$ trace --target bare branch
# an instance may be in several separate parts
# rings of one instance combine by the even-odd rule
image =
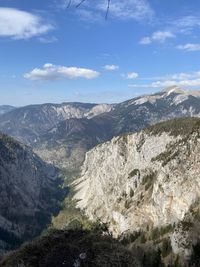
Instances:
[[[105,18],[107,19],[110,7],[110,4],[111,0],[108,0],[108,2],[106,14]]]
[[[69,0],[67,7],[68,9],[71,5],[72,0]]]
[[[80,5],[82,5],[83,2],[85,2],[85,0],[81,0],[81,2],[76,5],[77,9]]]

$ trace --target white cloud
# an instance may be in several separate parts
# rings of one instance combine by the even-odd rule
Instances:
[[[148,88],[159,88],[171,86],[176,85],[180,86],[184,86],[193,87],[200,86],[200,71],[196,71],[198,72],[186,73],[179,73],[168,75],[161,77],[155,77],[145,78],[141,78],[141,80],[155,80],[150,83],[134,84],[129,84],[129,87]]]
[[[101,74],[98,72],[90,69],[74,67],[70,67],[54,65],[50,63],[45,63],[42,68],[36,68],[31,71],[31,72],[24,74],[24,78],[31,80],[50,80],[69,79],[77,79],[79,78],[92,79],[96,78]]]
[[[119,66],[117,65],[105,65],[104,68],[105,70],[110,71],[114,71],[119,69]]]
[[[199,44],[187,43],[189,44],[179,45],[178,44],[177,49],[182,50],[188,51],[189,52],[200,51],[200,44]]]
[[[128,74],[124,76],[128,79],[135,79],[139,77],[138,73],[134,72],[129,72],[131,73],[126,73]]]
[[[54,28],[51,24],[44,22],[43,19],[39,16],[28,12],[22,11],[18,9],[12,8],[4,8],[0,7],[0,37],[10,37],[14,39],[27,39],[35,36],[39,36],[47,33]]]
[[[169,31],[156,31],[158,32],[154,32],[152,36],[152,40],[155,41],[161,42],[161,43],[166,41],[166,39],[173,38],[176,36],[171,32]]]
[[[177,37],[170,31],[157,31],[152,34],[152,35],[148,37],[148,36],[142,38],[139,43],[143,45],[151,44],[152,42],[156,42],[163,43],[168,39]]]

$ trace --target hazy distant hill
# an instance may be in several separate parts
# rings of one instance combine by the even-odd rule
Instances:
[[[0,108],[0,115],[2,115],[10,111],[15,109],[15,107],[7,105],[1,105]]]

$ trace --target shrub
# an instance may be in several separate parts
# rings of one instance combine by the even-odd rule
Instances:
[[[163,258],[167,257],[172,251],[171,243],[169,239],[164,239],[162,243],[161,250],[161,254]]]

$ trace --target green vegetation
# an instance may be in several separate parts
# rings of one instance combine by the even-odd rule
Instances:
[[[12,253],[0,263],[0,267],[12,267],[21,266],[22,262],[24,267],[54,267],[69,266],[67,267],[75,266],[75,263],[81,254],[85,255],[83,260],[80,261],[81,265],[76,266],[96,267],[105,267],[120,266],[127,267],[138,266],[137,259],[132,253],[116,240],[109,235],[105,235],[92,231],[88,231],[78,230],[74,231],[70,230],[71,231],[51,231],[51,233],[23,246],[19,251]]]
[[[186,136],[184,135],[188,135],[196,131],[200,128],[200,119],[198,118],[191,118],[187,117],[189,118],[181,118],[170,120],[163,122],[157,124],[149,127],[144,131],[148,134],[155,135],[160,135],[164,132],[166,132],[175,137],[179,135]]]
[[[140,176],[140,172],[139,169],[134,169],[129,173],[128,177],[130,178],[137,175]]]
[[[80,209],[76,208],[76,201],[71,198],[72,197],[67,197],[64,201],[60,212],[57,216],[52,218],[52,225],[51,227],[58,229],[66,230],[73,229],[73,230],[80,229],[90,230],[96,227],[95,223],[90,222],[83,213]]]
[[[178,148],[176,146],[174,149],[174,146],[170,148],[166,148],[168,149],[164,152],[160,154],[156,157],[151,160],[154,161],[162,161],[162,165],[163,167],[169,162],[174,159],[179,155],[179,151],[177,150],[173,150]]]
[[[162,257],[164,258],[168,256],[172,251],[171,243],[169,238],[167,239],[162,240],[161,253]]]
[[[147,174],[144,176],[143,175],[142,181],[142,185],[146,186],[145,187],[145,191],[146,191],[151,187],[152,187],[157,174],[156,173],[156,172],[151,171],[151,172]]]
[[[134,195],[134,191],[131,187],[130,190],[130,195],[129,193],[130,197],[131,199]]]

